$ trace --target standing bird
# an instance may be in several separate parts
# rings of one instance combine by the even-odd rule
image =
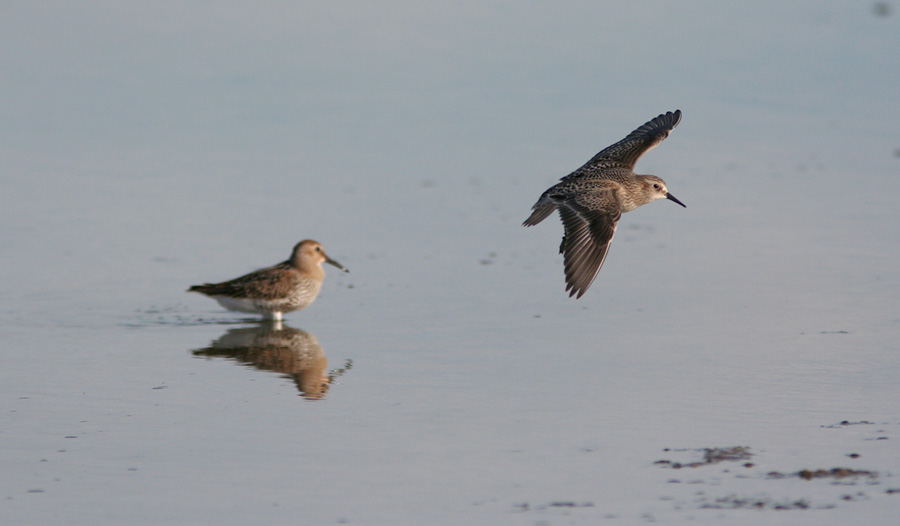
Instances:
[[[328,263],[346,272],[350,271],[326,255],[321,244],[312,240],[305,240],[296,244],[289,259],[276,265],[258,270],[226,282],[191,286],[188,291],[198,292],[209,296],[227,309],[242,312],[263,314],[264,319],[281,321],[283,313],[295,311],[306,307],[314,301],[318,294],[325,275],[322,263]]]
[[[531,216],[523,222],[523,226],[533,226],[545,219],[555,210],[559,210],[565,231],[559,252],[563,254],[567,288],[571,296],[581,297],[592,284],[604,261],[621,215],[657,199],[666,198],[684,207],[684,204],[667,191],[666,184],[661,178],[651,175],[638,175],[632,172],[637,160],[645,153],[665,139],[681,119],[681,110],[657,116],[635,130],[622,140],[602,150],[584,165],[544,192],[534,206]]]

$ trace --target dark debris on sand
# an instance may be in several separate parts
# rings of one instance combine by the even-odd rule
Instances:
[[[743,461],[748,460],[753,456],[748,446],[735,446],[724,448],[703,448],[691,450],[680,450],[666,449],[663,451],[694,451],[702,453],[702,460],[688,463],[682,463],[669,460],[657,460],[655,464],[674,469],[689,468],[695,468],[714,464],[725,461]],[[753,464],[745,464],[746,467],[751,467]]]
[[[779,479],[793,477],[798,477],[805,480],[821,479],[826,478],[843,479],[851,477],[857,478],[864,477],[873,480],[878,477],[877,472],[866,470],[856,470],[848,468],[836,467],[829,469],[821,469],[813,470],[805,469],[794,473],[786,474],[775,471],[768,473],[768,478]]]

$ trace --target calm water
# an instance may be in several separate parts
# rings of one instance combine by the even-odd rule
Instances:
[[[0,7],[0,152],[0,264],[1,522],[5,524],[556,524],[721,522],[744,524],[892,524],[900,510],[900,276],[900,98],[900,13],[892,3],[812,2],[728,6],[710,2],[646,2],[623,8],[580,3],[475,3],[441,7],[394,3],[291,6],[283,3],[134,5],[5,2]],[[565,295],[557,220],[527,230],[520,226],[543,189],[648,119],[678,107],[685,118],[668,139],[639,162],[638,172],[660,174],[688,209],[659,201],[624,216],[606,264],[589,292],[578,302]],[[302,238],[317,238],[352,273],[329,272],[320,297],[309,309],[288,315],[280,330],[183,291],[193,283],[222,280],[283,260]],[[704,448],[749,446],[749,458],[704,464]],[[798,471],[852,469],[850,477],[803,480]]]

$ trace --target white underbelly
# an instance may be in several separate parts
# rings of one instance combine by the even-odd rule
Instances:
[[[229,310],[248,313],[262,313],[271,312],[272,308],[266,308],[260,301],[246,298],[237,298],[225,296],[213,296],[214,299],[223,307]]]

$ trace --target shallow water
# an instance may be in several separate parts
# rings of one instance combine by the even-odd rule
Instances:
[[[0,248],[0,387],[5,405],[0,427],[4,524],[191,523],[262,524],[571,524],[722,521],[741,524],[890,524],[899,510],[900,377],[900,211],[900,101],[896,96],[900,15],[865,4],[838,1],[747,6],[647,2],[637,6],[471,4],[442,8],[396,4],[288,7],[280,4],[131,6],[6,3],[0,7],[2,84]],[[587,295],[576,302],[565,295],[557,221],[520,227],[542,190],[645,121],[675,107],[685,111],[680,127],[638,164],[639,172],[660,174],[687,208],[656,202],[624,216],[605,266]],[[185,290],[190,284],[227,279],[281,260],[303,238],[317,238],[352,273],[329,272],[320,297],[310,308],[287,316],[280,331]],[[749,459],[704,463],[707,448],[749,447]],[[854,476],[805,479],[800,471],[847,467]]]

